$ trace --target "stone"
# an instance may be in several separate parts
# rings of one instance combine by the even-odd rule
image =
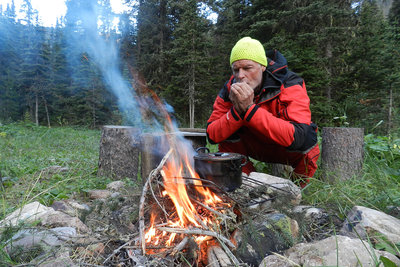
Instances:
[[[85,212],[87,212],[91,210],[91,208],[86,204],[81,204],[75,201],[71,200],[67,200],[68,205],[69,205],[73,208],[80,211]]]
[[[88,192],[90,200],[91,199],[105,199],[111,196],[112,192],[108,190],[92,190]]]
[[[10,226],[15,226],[19,224],[19,222],[23,221],[29,223],[39,220],[49,212],[54,210],[53,208],[45,206],[36,201],[26,205],[21,208],[16,210],[1,221],[0,222],[0,229],[1,227]]]
[[[105,187],[109,190],[112,191],[119,191],[125,187],[125,183],[122,181],[115,181],[110,183]]]
[[[58,211],[53,211],[45,214],[45,216],[42,216],[40,224],[41,225],[49,227],[74,227],[80,233],[90,233],[90,230],[79,218],[71,216],[62,212]]]
[[[400,242],[400,220],[392,216],[386,214],[382,212],[365,207],[361,206],[355,206],[348,214],[340,233],[346,235],[353,237],[359,236],[364,239],[368,236],[373,242],[375,238],[381,238],[382,236],[389,241],[395,243],[395,244]]]
[[[21,230],[14,235],[11,239],[7,241],[5,249],[12,259],[26,260],[31,260],[35,257],[49,252],[62,245],[76,236],[76,229],[69,227],[60,227],[58,228],[48,229],[44,230],[36,229],[25,229]]]
[[[248,184],[253,186],[258,187],[262,184],[261,186],[267,186],[277,198],[276,202],[277,201],[283,204],[287,204],[289,203],[293,205],[298,205],[301,200],[301,189],[297,186],[290,180],[278,177],[263,173],[253,172],[249,176],[250,180],[248,180]]]
[[[394,262],[396,266],[400,266],[400,260],[395,256],[387,252],[373,249],[368,243],[359,239],[355,239],[345,236],[332,236],[323,240],[318,241],[311,243],[300,243],[285,251],[283,256],[269,255],[262,261],[259,267],[271,267],[308,266],[337,266],[356,267],[360,266],[367,267],[373,267],[377,266],[372,255],[376,255],[378,261],[380,256],[383,256]]]
[[[58,252],[55,256],[51,257],[43,262],[36,265],[34,266],[41,267],[76,267],[79,265],[74,264],[72,260],[70,258],[70,252],[68,251],[60,251],[62,252]]]
[[[51,207],[55,210],[58,211],[62,212],[74,217],[80,217],[78,218],[84,217],[84,215],[90,211],[90,207],[89,206],[85,204],[81,204],[72,200],[63,200],[61,201],[54,201]]]
[[[44,169],[42,171],[47,173],[50,174],[54,174],[64,172],[68,172],[69,170],[69,168],[68,167],[64,167],[55,165],[56,166],[51,166]]]
[[[281,251],[290,247],[296,242],[299,237],[299,228],[296,221],[283,214],[278,213],[274,213],[261,216],[243,227],[243,228],[236,231],[233,236],[234,241],[237,245],[236,254],[237,258],[248,264],[257,265],[262,261],[265,255],[272,252]]]

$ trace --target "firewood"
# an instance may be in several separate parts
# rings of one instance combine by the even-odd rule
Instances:
[[[157,227],[158,230],[167,232],[180,234],[193,235],[201,235],[210,236],[214,237],[223,242],[231,248],[235,248],[235,245],[228,239],[220,234],[216,233],[216,232],[195,228],[187,229],[177,228],[161,227]]]
[[[228,219],[232,220],[232,218],[211,208],[204,204],[196,200],[194,200],[195,202],[204,208],[211,212],[220,217],[224,220],[228,220]]]
[[[158,166],[152,171],[151,172],[143,188],[142,193],[140,200],[139,211],[139,238],[140,242],[141,242],[143,255],[145,255],[146,249],[144,234],[144,227],[145,229],[144,220],[144,211],[145,201],[148,189],[151,185],[152,180],[156,177],[162,168],[172,152],[171,148],[163,158]]]
[[[184,249],[190,238],[186,236],[177,246],[176,245],[171,254],[173,256],[177,253],[181,251],[183,249]]]

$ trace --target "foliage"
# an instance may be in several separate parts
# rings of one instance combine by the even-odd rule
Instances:
[[[100,132],[96,130],[75,129],[66,127],[49,129],[45,127],[19,123],[0,126],[0,166],[2,176],[9,178],[4,186],[0,203],[1,210],[0,218],[14,209],[19,205],[36,200],[46,205],[50,205],[55,200],[67,198],[73,194],[83,194],[92,188],[104,188],[109,179],[96,177]],[[68,168],[63,171],[56,171],[61,167]],[[59,166],[53,171],[50,167]]]
[[[130,79],[133,85],[140,84],[145,85],[164,98],[175,110],[175,115],[180,125],[204,127],[217,93],[230,74],[229,61],[229,52],[236,40],[246,35],[259,39],[267,49],[277,48],[287,57],[290,69],[300,74],[305,80],[310,98],[313,120],[321,127],[334,125],[331,118],[346,115],[349,126],[365,127],[367,133],[384,134],[393,134],[400,125],[398,103],[400,99],[400,66],[399,1],[393,1],[393,7],[389,15],[390,20],[385,19],[374,1],[308,0],[295,1],[255,0],[248,1],[152,0],[126,1],[134,11],[119,15],[112,14],[109,1],[96,1],[96,6],[101,11],[98,18],[97,33],[105,38],[118,40],[121,56],[125,61],[120,67],[125,78]],[[75,50],[68,44],[71,39],[79,39],[86,34],[82,26],[83,19],[77,15],[86,6],[95,1],[68,0],[66,17],[52,29],[38,25],[37,14],[28,0],[24,0],[23,23],[17,20],[15,6],[8,6],[0,11],[0,121],[5,122],[19,121],[28,113],[32,121],[41,125],[82,125],[94,127],[103,124],[120,122],[116,98],[108,92],[102,76],[93,60],[84,52]],[[112,17],[120,17],[119,32],[112,23]],[[213,21],[209,19],[210,11],[219,17]]]
[[[330,184],[325,182],[318,171],[309,186],[304,189],[304,200],[310,204],[317,204],[330,210],[335,209],[334,211],[344,217],[351,208],[355,205],[361,205],[390,213],[390,206],[400,206],[400,193],[398,189],[400,185],[400,139],[370,135],[365,136],[365,155],[362,178],[347,180],[337,184]]]

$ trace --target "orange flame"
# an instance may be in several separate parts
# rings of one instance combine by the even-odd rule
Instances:
[[[199,176],[191,165],[187,155],[187,152],[183,155],[176,155],[168,160],[166,165],[162,169],[161,173],[163,177],[164,191],[160,194],[164,197],[168,197],[173,202],[177,217],[176,216],[168,221],[167,225],[170,227],[187,228],[192,227],[203,228],[203,226],[209,226],[218,222],[212,219],[212,215],[203,217],[199,214],[194,203],[189,195],[186,186],[186,181],[184,178],[185,169],[193,180],[194,187],[201,197],[204,204],[212,208],[218,206],[218,204],[222,203],[222,199],[215,194],[209,189],[203,186]],[[178,235],[172,233],[165,237],[166,233],[158,230],[154,225],[154,220],[155,216],[152,213],[150,220],[150,226],[145,235],[146,243],[150,243],[153,245],[159,244],[160,240],[166,240],[164,245],[171,246]],[[210,239],[208,236],[199,236],[194,239],[199,244]],[[179,160],[181,157],[183,160]]]

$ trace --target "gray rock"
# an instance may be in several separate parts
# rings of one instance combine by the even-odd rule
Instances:
[[[56,166],[51,166],[44,169],[42,171],[47,173],[50,174],[54,174],[64,172],[68,172],[69,170],[69,168],[68,167],[64,167],[55,165]]]
[[[253,172],[249,176],[250,180],[248,180],[248,183],[253,186],[260,186],[260,184],[268,187],[281,203],[286,204],[298,205],[301,200],[301,189],[292,182],[292,181],[278,177],[263,173]]]
[[[54,256],[47,259],[45,261],[35,265],[35,266],[40,267],[75,267],[79,266],[75,264],[74,263],[70,258],[70,252],[68,251],[62,251],[60,252],[59,252]]]
[[[5,249],[11,258],[20,260],[29,261],[41,254],[44,254],[53,250],[62,245],[76,236],[76,229],[69,227],[61,227],[57,228],[43,230],[37,229],[25,229],[21,230],[17,233],[9,240],[7,242]]]
[[[368,238],[374,239],[375,237],[379,238],[379,235],[384,236],[387,240],[396,244],[400,242],[400,220],[394,217],[379,211],[364,207],[360,206],[355,206],[349,213],[340,233],[347,236],[356,237],[360,236],[361,238],[366,239],[368,234]]]
[[[285,251],[284,255],[281,257],[273,255],[267,256],[258,267],[274,267],[309,266],[337,266],[356,267],[360,266],[367,267],[373,267],[377,266],[372,255],[375,255],[378,260],[380,256],[384,256],[394,262],[396,266],[400,266],[400,260],[395,256],[387,252],[373,249],[368,243],[359,239],[353,239],[349,237],[338,235],[340,236],[333,236],[326,239],[311,243],[300,243]]]
[[[49,212],[51,212],[55,210],[51,207],[47,207],[43,205],[36,201],[31,203],[30,203],[21,208],[16,210],[1,221],[0,222],[0,227],[10,226],[14,226],[18,225],[18,223],[23,221],[29,223],[39,220]]]
[[[90,207],[89,206],[85,204],[81,204],[75,201],[71,200],[65,200],[61,201],[55,201],[52,206],[56,211],[60,211],[67,214],[71,216],[82,218],[84,215],[90,211]]]
[[[80,233],[90,233],[90,230],[79,218],[71,216],[62,212],[58,211],[53,211],[45,214],[45,216],[42,216],[40,224],[44,226],[51,227],[74,227]]]
[[[110,183],[109,183],[106,188],[109,190],[114,191],[119,191],[125,187],[125,183],[122,181],[115,181]]]
[[[108,190],[92,190],[88,192],[89,196],[89,198],[94,200],[95,199],[105,199],[111,196],[112,192]]]

